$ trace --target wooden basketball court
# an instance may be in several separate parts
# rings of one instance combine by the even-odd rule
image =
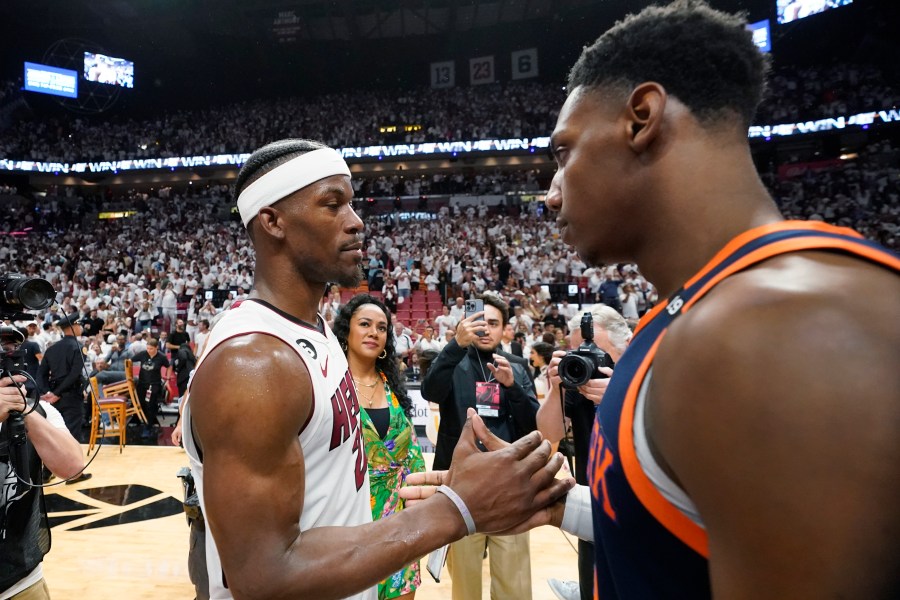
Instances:
[[[94,477],[74,485],[59,485],[46,489],[52,526],[52,548],[44,562],[44,571],[53,599],[129,600],[190,599],[194,597],[187,570],[188,528],[181,508],[182,488],[176,473],[188,463],[184,450],[174,447],[128,445],[120,455],[117,446],[105,445],[87,470]],[[555,600],[546,582],[548,578],[577,580],[576,541],[555,528],[543,527],[531,533],[533,599],[538,600]],[[425,571],[423,566],[423,583],[416,596],[418,600],[450,599],[451,582],[445,567],[441,583],[435,583]],[[483,599],[490,598],[488,564],[485,560]],[[431,456],[425,456],[430,465]]]

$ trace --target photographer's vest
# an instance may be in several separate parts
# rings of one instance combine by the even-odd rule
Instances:
[[[798,251],[827,250],[849,254],[900,272],[900,259],[876,244],[865,240],[854,231],[814,222],[785,221],[756,228],[737,236],[665,304],[660,303],[642,319],[628,348],[618,363],[596,414],[591,441],[588,474],[592,497],[595,544],[595,570],[594,597],[603,599],[632,598],[642,600],[661,598],[705,598],[711,596],[708,568],[708,538],[703,524],[686,494],[672,482],[659,478],[658,466],[649,454],[640,408],[651,378],[652,362],[664,334],[673,321],[687,311],[711,289],[725,278],[775,256]]]
[[[49,525],[42,488],[26,486],[11,473],[10,457],[0,458],[0,473],[4,478],[2,484],[3,497],[0,501],[0,592],[6,590],[24,578],[40,564],[50,548],[51,540]],[[26,441],[25,448],[28,458],[30,481],[37,486],[42,485],[42,462],[30,441]],[[5,441],[8,432],[7,423],[3,423],[0,435]],[[43,417],[47,415],[38,403],[34,409]]]
[[[325,325],[322,332],[260,300],[245,300],[233,304],[211,331],[207,346],[196,367],[198,373],[218,345],[236,337],[262,334],[278,338],[296,353],[311,378],[313,397],[309,418],[298,434],[304,457],[306,485],[299,525],[301,531],[323,526],[355,526],[372,521],[367,460],[361,429],[360,408],[346,359],[335,336]],[[202,455],[193,438],[191,403],[189,399],[183,411],[184,446],[189,458],[203,514],[208,516],[205,500]],[[211,600],[230,599],[231,595],[210,527],[206,527],[206,555]],[[375,587],[351,597],[356,600],[373,600],[378,594]],[[252,413],[246,425],[253,428]],[[255,410],[268,410],[264,405]],[[280,389],[276,381],[275,394]]]

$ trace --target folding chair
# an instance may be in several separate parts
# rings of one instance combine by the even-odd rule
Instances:
[[[130,418],[132,415],[136,415],[141,422],[147,424],[147,419],[144,413],[140,402],[137,396],[136,385],[134,378],[134,374],[133,363],[131,359],[125,359],[125,372],[126,380],[105,385],[101,388],[104,396],[119,396],[126,397],[129,401],[126,410],[126,416]]]
[[[126,398],[119,396],[114,397],[106,396],[101,396],[100,385],[95,377],[90,377],[91,390],[93,397],[91,403],[92,410],[89,446],[87,453],[90,454],[97,442],[106,437],[119,437],[119,449],[121,453],[125,443],[126,433]],[[101,430],[101,421],[104,414],[108,417],[109,425]]]

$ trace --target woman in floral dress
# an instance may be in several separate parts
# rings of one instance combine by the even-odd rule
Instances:
[[[373,519],[379,519],[403,509],[404,502],[398,495],[408,473],[425,470],[425,465],[412,422],[412,404],[400,377],[394,346],[390,313],[382,302],[366,293],[354,297],[340,310],[334,322],[333,330],[347,357],[361,409],[361,421],[368,462],[371,502]],[[379,600],[391,598],[413,598],[421,582],[419,562],[415,561],[378,584]]]

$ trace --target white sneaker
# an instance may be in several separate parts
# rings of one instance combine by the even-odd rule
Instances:
[[[547,580],[548,585],[559,600],[579,600],[581,599],[579,582],[575,581],[566,581],[552,578]]]

